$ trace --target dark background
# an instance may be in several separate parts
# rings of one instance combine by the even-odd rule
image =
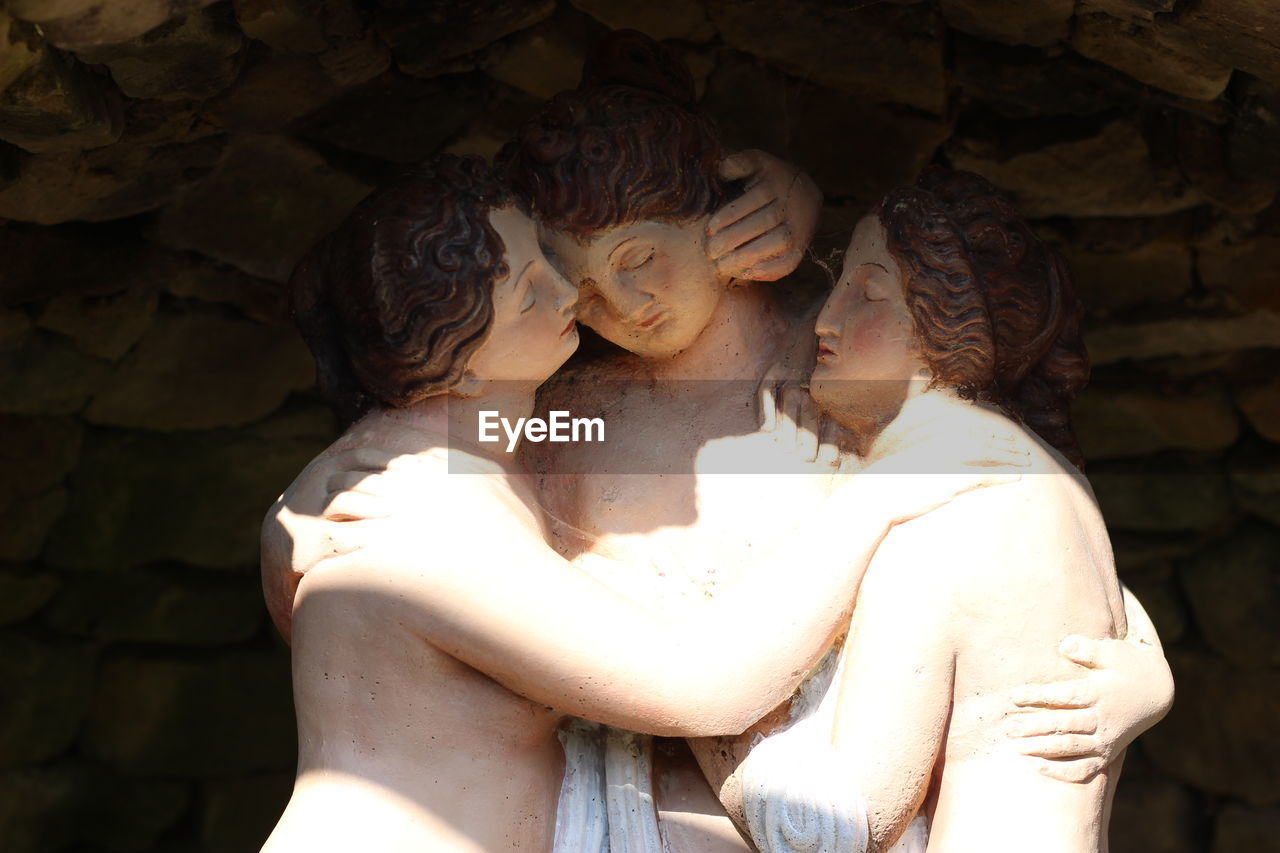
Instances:
[[[1154,617],[1177,675],[1176,708],[1130,752],[1112,826],[1114,851],[1280,850],[1280,359],[1280,204],[1280,7],[1271,0],[959,0],[872,4],[810,0],[237,0],[0,0],[0,626],[0,850],[256,851],[289,794],[295,748],[286,651],[265,619],[256,576],[258,522],[270,501],[335,433],[313,391],[310,359],[283,311],[282,284],[298,255],[375,182],[437,149],[491,154],[546,96],[575,83],[584,52],[607,26],[635,26],[681,50],[729,144],[764,148],[803,165],[828,193],[820,249],[843,246],[852,223],[878,194],[934,161],[979,171],[1011,191],[1071,260],[1085,300],[1096,377],[1077,407],[1079,430],[1116,544],[1121,572]],[[822,271],[808,263],[801,280],[822,283]]]

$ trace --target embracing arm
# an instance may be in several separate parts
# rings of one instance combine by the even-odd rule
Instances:
[[[300,594],[381,591],[400,600],[414,615],[414,628],[431,644],[494,678],[514,692],[571,714],[638,731],[678,736],[738,733],[790,695],[822,653],[846,617],[864,566],[890,523],[873,489],[851,482],[827,504],[832,520],[824,528],[840,530],[842,560],[830,561],[822,544],[811,537],[795,549],[787,566],[762,559],[719,594],[663,614],[647,608],[606,587],[557,555],[533,531],[505,525],[477,543],[424,545],[421,531],[411,522],[392,518],[366,521],[365,544],[347,555],[326,561],[305,576]],[[495,517],[494,506],[476,503],[473,517]],[[450,506],[467,513],[466,499],[450,495]]]
[[[975,553],[949,547],[955,532],[948,528],[938,529],[928,516],[899,529],[883,543],[866,575],[845,648],[832,741],[848,773],[845,790],[865,797],[869,828],[869,852],[886,850],[896,841],[923,803],[943,741],[952,704],[956,649],[952,630],[956,607],[945,578],[965,575],[968,567],[959,563],[982,559]],[[945,563],[946,573],[937,571]]]

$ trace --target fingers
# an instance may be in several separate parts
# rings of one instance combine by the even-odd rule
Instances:
[[[839,444],[840,432],[839,424],[823,414],[820,418],[819,442],[817,456],[817,461],[825,463],[834,467],[840,464],[840,448]]]
[[[719,164],[719,174],[721,178],[727,181],[741,180],[761,170],[764,164],[764,153],[754,148],[726,156]]]
[[[1066,782],[1080,784],[1087,783],[1108,766],[1108,762],[1099,756],[1090,758],[1070,761],[1042,761],[1038,772],[1046,776]]]
[[[799,457],[806,461],[814,461],[818,455],[819,445],[818,433],[820,428],[820,413],[807,388],[796,382],[788,386],[788,392],[796,399],[793,407],[795,422],[795,444]]]
[[[762,183],[749,189],[737,198],[729,202],[716,211],[708,221],[706,229],[708,236],[716,235],[722,230],[777,200],[777,194],[769,184]]]
[[[1063,640],[1059,648],[1060,653],[1073,662],[1091,669],[1095,669],[1105,666],[1104,658],[1109,642],[1115,641],[1097,640],[1079,635],[1072,635]]]
[[[1092,708],[1084,709],[1057,710],[1042,709],[1020,712],[1012,716],[1006,724],[1006,730],[1011,738],[1033,738],[1058,735],[1093,735],[1097,733],[1098,723],[1097,714]]]
[[[774,229],[785,221],[785,208],[781,202],[773,200],[720,230],[710,237],[707,242],[707,254],[712,260],[716,260]]]
[[[801,402],[799,395],[795,394],[795,382],[783,382],[780,387],[779,394],[780,439],[786,447],[797,447],[800,428],[801,414],[800,410]]]
[[[1014,705],[1021,707],[1066,708],[1088,708],[1097,704],[1097,693],[1090,679],[1082,679],[1044,684],[1027,684],[1015,689],[1011,697]]]
[[[784,223],[713,262],[722,276],[758,281],[769,280],[763,277],[775,269],[774,261],[789,269],[795,267],[789,256],[795,245],[792,233],[788,225]]]
[[[385,482],[385,475],[355,471],[349,471],[332,474],[326,484],[326,494],[333,495],[346,491],[355,491],[371,495],[377,493],[380,481]]]
[[[775,382],[767,377],[760,385],[758,393],[758,420],[762,431],[771,432],[778,428],[778,405]]]
[[[369,447],[360,447],[339,454],[333,458],[334,471],[367,471],[376,472],[389,468],[400,455],[377,448]]]
[[[1095,735],[1060,734],[1026,739],[1021,745],[1019,751],[1028,756],[1059,760],[1101,757],[1101,743]]]
[[[384,499],[354,491],[343,491],[333,496],[326,504],[321,513],[322,517],[331,521],[356,521],[387,517],[389,502]]]

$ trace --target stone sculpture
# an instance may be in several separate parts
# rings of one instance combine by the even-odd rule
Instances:
[[[893,462],[946,455],[954,463],[1012,460],[1010,426],[980,434],[972,448],[925,428],[903,447],[851,443],[871,456],[838,455],[807,426],[815,411],[809,395],[783,392],[781,413],[757,404],[761,378],[803,380],[812,368],[814,308],[789,311],[774,287],[742,283],[745,277],[776,278],[811,232],[818,197],[800,173],[769,159],[737,200],[718,174],[722,153],[712,128],[688,109],[688,73],[647,39],[624,33],[610,40],[584,74],[584,88],[552,100],[504,155],[504,171],[539,222],[554,258],[542,258],[530,222],[506,205],[505,191],[469,164],[417,179],[426,204],[388,190],[367,203],[299,269],[300,311],[325,390],[352,416],[366,416],[303,473],[273,510],[264,529],[264,580],[278,625],[293,636],[302,756],[295,798],[269,846],[285,849],[324,827],[378,825],[383,848],[424,843],[436,849],[654,849],[746,849],[716,808],[744,825],[741,766],[754,741],[785,723],[789,696],[847,622],[862,569],[890,525],[949,502],[958,490],[1002,481],[970,472],[960,485],[872,474]],[[1097,695],[1098,738],[1056,752],[1054,785],[1124,746],[1168,706],[1167,671],[1157,647],[1111,639],[1107,658],[1084,681]],[[543,390],[541,410],[607,411],[608,442],[526,445],[536,482],[520,474],[519,461],[468,440],[483,405],[523,417],[534,408],[533,390],[569,356],[576,339],[566,309],[576,289],[578,317],[628,352],[574,368]],[[652,734],[690,736],[698,762],[648,768],[647,740],[574,725],[554,734],[565,713]],[[451,215],[485,238],[462,267],[445,229]],[[915,807],[869,821],[875,850],[892,842]],[[614,799],[607,839],[594,801],[614,789],[633,796],[628,809]],[[425,696],[466,714],[405,713],[410,696]],[[336,637],[339,624],[364,642],[386,630],[399,645],[366,646]],[[478,520],[489,526],[463,548],[450,537]],[[876,457],[876,447],[895,451],[851,479],[838,474]],[[491,287],[493,296],[459,308],[459,293]],[[846,663],[835,698],[858,694]],[[852,725],[825,740],[838,758]],[[401,697],[395,709],[376,705],[379,687]],[[903,784],[900,804],[920,805],[912,779]],[[578,567],[547,549],[543,507],[558,550]],[[1059,680],[1071,681],[1071,663],[1057,656]],[[992,711],[1002,717],[1018,707],[1006,696]],[[1124,636],[1123,618],[1096,636]],[[744,458],[758,469],[727,474]],[[1136,683],[1143,703],[1116,682]]]
[[[1065,646],[1074,662],[1095,666],[1099,654],[1133,652],[1132,646],[1085,639],[1125,636],[1128,620],[1106,532],[1071,432],[1068,405],[1089,374],[1069,275],[1058,255],[1037,237],[1004,195],[976,175],[932,168],[915,185],[892,191],[853,233],[840,279],[817,320],[818,356],[810,387],[815,398],[873,455],[902,440],[902,424],[932,423],[944,432],[961,433],[983,423],[1023,431],[1032,461],[1021,483],[957,502],[893,532],[877,552],[864,583],[836,679],[839,687],[804,718],[751,753],[743,769],[751,833],[762,851],[886,849],[923,806],[930,817],[934,849],[1105,851],[1106,819],[1127,740],[1098,744],[1093,758],[1073,770],[1069,786],[1043,772],[1102,730],[1085,686],[1032,688],[1018,701],[1051,710],[1037,719],[1002,716],[994,700],[1022,684],[1068,677],[1072,668],[1055,653],[1064,632],[1080,633]],[[1160,688],[1133,682],[1114,686],[1116,707],[1137,719],[1159,714]],[[1021,750],[1004,733],[1055,736],[1059,742]]]

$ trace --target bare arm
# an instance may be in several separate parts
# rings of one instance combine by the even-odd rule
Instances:
[[[846,619],[865,565],[891,524],[932,509],[965,490],[1017,478],[1010,474],[930,478],[857,477],[848,479],[787,554],[755,561],[718,594],[665,613],[639,605],[568,563],[545,544],[535,524],[512,524],[509,504],[471,478],[400,478],[390,472],[373,476],[374,489],[402,508],[367,521],[341,522],[332,537],[346,554],[323,562],[304,579],[302,591],[381,588],[405,603],[423,638],[525,697],[579,716],[638,731],[683,736],[738,733],[791,694]],[[367,486],[338,477],[331,512],[337,517],[368,515],[364,507],[353,513],[343,503],[368,500]],[[447,540],[424,546],[421,500],[437,501],[431,516],[454,519]]]
[[[484,672],[516,693],[572,714],[626,728],[658,734],[692,736],[740,732],[793,691],[845,619],[864,566],[889,526],[872,490],[851,484],[829,504],[834,517],[842,518],[845,560],[822,562],[824,548],[812,541],[800,544],[785,565],[764,559],[715,597],[701,600],[674,613],[658,613],[620,595],[560,558],[535,532],[507,523],[479,501],[450,496],[460,530],[482,517],[489,535],[467,543],[423,547],[421,528],[406,518],[362,521],[364,544],[347,555],[322,562],[301,581],[299,604],[309,595],[378,590],[401,601],[413,615],[415,629],[431,644]]]
[[[944,544],[954,537],[942,534],[927,516],[899,529],[884,542],[866,575],[846,646],[832,741],[850,772],[848,790],[865,796],[870,835],[868,851],[882,851],[895,843],[924,800],[945,733],[952,700],[956,647],[950,629],[955,604],[935,570],[944,561],[949,575],[964,576],[975,553],[960,553]]]

